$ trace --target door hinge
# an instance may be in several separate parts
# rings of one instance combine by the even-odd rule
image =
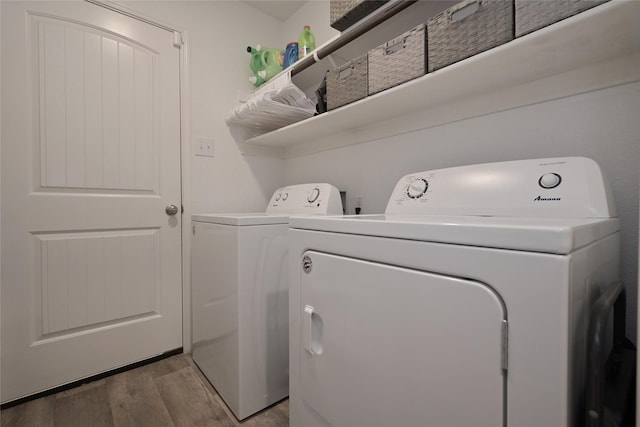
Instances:
[[[504,371],[508,371],[508,322],[505,318],[502,322],[502,339],[501,366]]]
[[[312,268],[312,263],[313,265],[311,258],[307,255],[306,254],[303,258],[302,263],[303,271],[308,274],[309,273],[311,272]]]
[[[179,48],[180,48],[183,46],[183,42],[182,33],[178,31],[174,31],[173,34],[173,43],[174,47]]]

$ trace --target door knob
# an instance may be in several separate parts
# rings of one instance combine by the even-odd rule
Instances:
[[[173,216],[177,214],[179,210],[179,209],[176,205],[170,204],[172,205],[168,205],[165,209],[166,214],[170,216]]]

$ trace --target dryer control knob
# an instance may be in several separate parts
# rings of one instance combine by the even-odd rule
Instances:
[[[548,173],[540,177],[539,181],[539,185],[543,188],[547,189],[551,189],[557,187],[561,182],[562,181],[561,176],[555,173]]]
[[[283,201],[286,201],[288,197],[288,193],[284,192],[286,193],[283,193],[282,198]]]
[[[318,198],[320,194],[320,189],[316,187],[317,188],[314,188],[308,196],[307,199],[309,203],[311,203],[315,202]]]
[[[428,183],[424,178],[420,178],[411,182],[407,188],[407,195],[409,198],[416,199],[421,197],[427,191],[428,187]]]
[[[278,193],[275,198],[275,201],[279,201],[281,199],[282,195],[281,193]]]

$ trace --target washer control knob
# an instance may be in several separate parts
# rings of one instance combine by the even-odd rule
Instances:
[[[288,199],[288,193],[283,193],[282,196],[282,200],[285,201]]]
[[[279,201],[281,199],[282,195],[281,193],[278,193],[275,198],[275,201]]]
[[[428,182],[422,178],[418,178],[411,182],[407,188],[407,196],[412,199],[416,199],[422,197],[423,194],[425,194],[428,188]]]
[[[308,196],[307,199],[309,203],[311,203],[315,202],[318,198],[320,194],[320,189],[316,187],[317,188],[314,188]]]
[[[538,183],[543,188],[547,189],[551,189],[557,187],[561,182],[562,181],[561,176],[555,173],[548,173],[541,176]]]

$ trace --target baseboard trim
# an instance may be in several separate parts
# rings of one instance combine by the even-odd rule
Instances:
[[[143,360],[121,367],[88,377],[59,386],[40,392],[11,401],[0,404],[0,411],[29,401],[30,401],[64,391],[86,384],[120,373],[153,363],[166,358],[183,353],[183,348],[181,347],[163,353],[153,357]]]

